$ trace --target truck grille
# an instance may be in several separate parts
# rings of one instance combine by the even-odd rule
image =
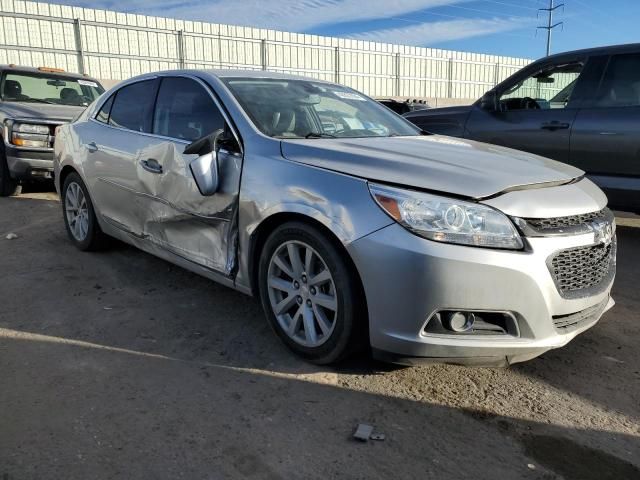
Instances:
[[[583,214],[568,216],[548,218],[528,218],[524,219],[530,226],[543,233],[546,230],[555,230],[561,228],[565,228],[585,224],[597,218],[607,218],[609,210],[605,208],[605,209],[595,212]]]
[[[616,243],[615,239],[608,245],[594,245],[563,250],[555,254],[551,259],[549,265],[550,270],[560,294],[565,297],[574,297],[586,294],[593,294],[597,288],[614,275],[615,266]]]

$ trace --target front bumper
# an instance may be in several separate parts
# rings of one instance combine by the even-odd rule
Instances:
[[[615,304],[610,296],[613,275],[594,293],[584,297],[567,299],[560,296],[547,265],[547,259],[558,250],[587,245],[593,242],[593,234],[559,237],[527,238],[529,248],[525,251],[496,250],[439,243],[416,236],[396,223],[351,243],[348,248],[363,281],[369,313],[370,340],[375,356],[400,363],[413,364],[422,360],[434,360],[455,363],[490,365],[504,365],[532,359],[550,349],[562,347],[580,333],[594,325],[605,311]],[[484,311],[510,312],[516,318],[519,332],[516,336],[504,334],[485,336],[436,335],[424,333],[424,328],[430,317],[439,310]],[[602,304],[578,326],[565,334],[554,327],[553,318],[583,311]]]
[[[26,180],[51,180],[53,177],[53,149],[37,149],[33,150],[21,148],[16,148],[5,144],[5,153],[10,176],[15,180],[23,181]]]

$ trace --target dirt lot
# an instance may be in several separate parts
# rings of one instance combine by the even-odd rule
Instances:
[[[483,369],[436,365],[417,368],[392,367],[360,357],[337,369],[308,366],[291,356],[269,330],[257,302],[119,243],[106,253],[78,253],[67,240],[54,194],[34,194],[0,201],[0,479],[206,478],[295,479],[329,478],[442,479],[640,479],[640,219],[619,219],[619,271],[614,293],[617,305],[597,326],[575,339],[568,347],[508,369]],[[357,422],[370,423],[387,436],[384,442],[357,443],[349,438]],[[19,237],[7,241],[10,231]]]

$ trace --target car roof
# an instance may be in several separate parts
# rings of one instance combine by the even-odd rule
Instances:
[[[201,69],[203,70],[196,70],[220,78],[231,78],[235,77],[246,78],[256,78],[288,80],[304,80],[323,83],[329,83],[322,80],[304,76],[260,70],[221,69]]]
[[[587,56],[610,55],[640,52],[640,43],[631,43],[629,44],[623,44],[590,48],[559,53],[538,59],[533,63],[544,62],[553,62],[559,60],[561,60],[566,57]]]
[[[58,75],[62,77],[82,79],[88,79],[95,80],[94,78],[86,75],[71,72],[63,71],[57,71],[41,70],[35,67],[23,66],[12,64],[2,64],[0,67],[0,71],[8,71],[15,72],[32,73],[45,74]],[[49,68],[47,67],[40,67],[43,68]]]

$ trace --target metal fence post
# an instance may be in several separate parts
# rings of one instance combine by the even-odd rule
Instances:
[[[267,53],[267,43],[266,39],[262,39],[261,42],[261,62],[262,70],[266,72],[268,64]]]
[[[494,80],[494,86],[496,86],[499,82],[499,72],[500,64],[498,61],[495,65]]]
[[[84,52],[81,28],[82,24],[80,19],[76,18],[74,21],[74,32],[77,54],[78,66],[78,70],[80,74],[86,74]]]
[[[180,70],[185,68],[185,52],[184,37],[184,33],[182,29],[177,32],[178,36],[178,62]]]
[[[334,82],[339,84],[340,80],[340,55],[339,46],[335,46],[337,47],[334,47]]]
[[[401,80],[401,75],[400,70],[401,60],[400,53],[396,53],[395,56],[395,92],[396,96],[400,96]]]
[[[447,76],[448,82],[448,88],[447,97],[449,98],[453,98],[453,58],[450,57],[448,60],[448,72]]]

